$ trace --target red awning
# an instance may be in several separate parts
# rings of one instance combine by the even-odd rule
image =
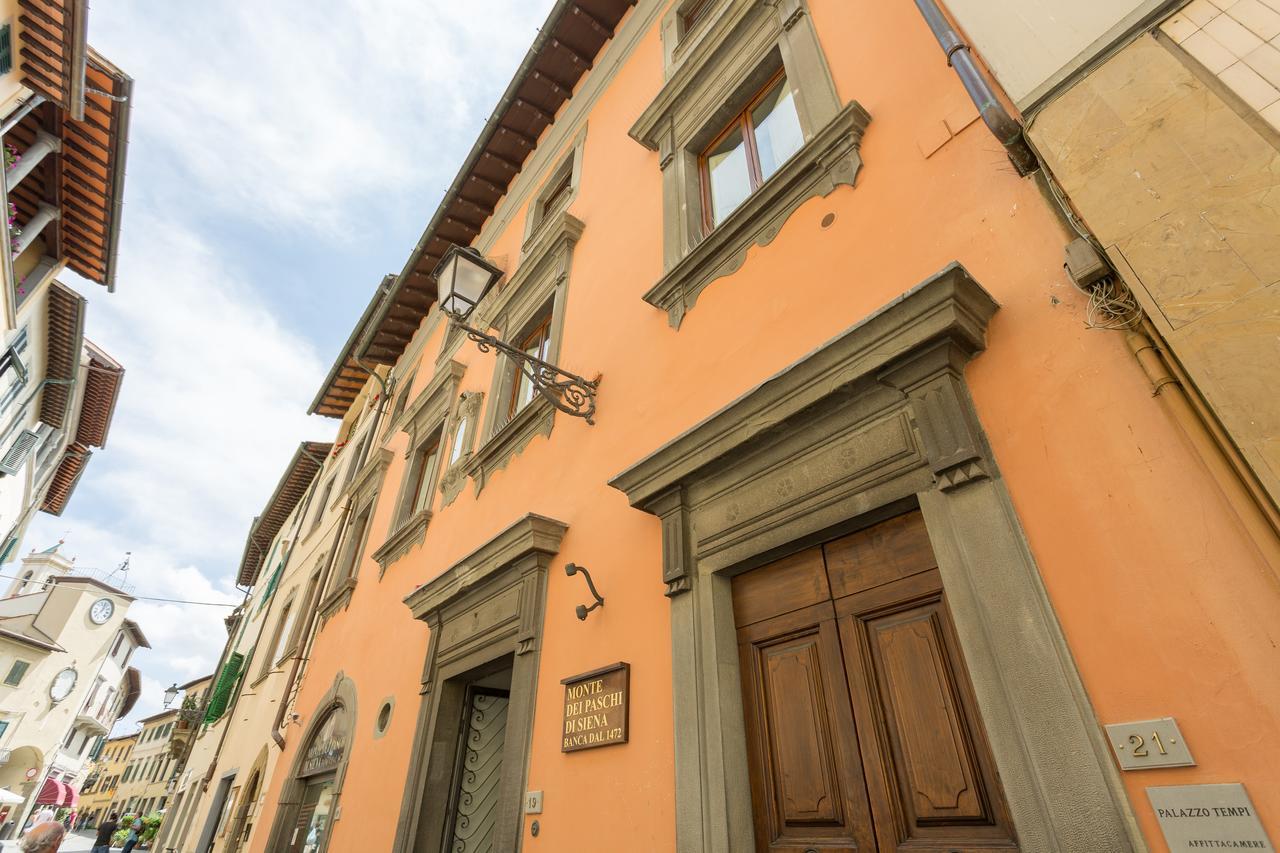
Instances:
[[[36,800],[37,805],[74,806],[78,801],[78,792],[68,784],[49,778],[45,782]]]

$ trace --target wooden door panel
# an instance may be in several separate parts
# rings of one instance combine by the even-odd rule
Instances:
[[[838,825],[843,817],[840,805],[838,770],[824,690],[818,648],[819,636],[815,633],[759,650],[763,670],[775,788],[782,825]]]
[[[904,578],[937,567],[921,512],[915,511],[877,524],[872,527],[827,543],[823,547],[832,595],[836,599]]]
[[[875,846],[836,626],[830,602],[740,629],[739,638],[757,850],[784,853],[812,850],[875,851]]]
[[[970,757],[952,684],[947,676],[948,668],[935,615],[918,609],[898,618],[871,624],[871,645],[882,666],[880,689],[896,713],[893,734],[901,756],[901,781],[904,791],[913,798],[913,811],[917,820],[926,823],[980,819],[987,817],[978,793],[975,768]]]
[[[948,850],[1015,849],[1003,799],[935,571],[836,602],[858,726],[877,735],[863,735],[863,757],[881,851],[909,850],[923,843],[944,844]],[[896,586],[899,604],[887,605]],[[875,607],[864,611],[858,605]]]
[[[829,601],[831,597],[821,547],[813,547],[734,578],[732,588],[735,625],[741,627],[822,602]]]

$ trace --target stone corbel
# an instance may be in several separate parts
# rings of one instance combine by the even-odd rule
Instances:
[[[665,595],[671,598],[691,590],[695,565],[693,553],[689,512],[685,490],[682,485],[677,485],[653,498],[644,509],[658,516],[661,522],[662,541],[663,581],[666,586]]]
[[[964,383],[963,368],[976,352],[948,338],[879,373],[878,380],[905,394],[939,488],[945,492],[992,475],[988,465],[989,453],[983,441]]]

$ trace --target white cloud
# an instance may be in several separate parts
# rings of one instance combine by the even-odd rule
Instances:
[[[63,518],[38,515],[23,548],[44,547],[63,536],[81,565],[110,568],[131,550],[131,578],[141,596],[199,601],[239,601],[233,577],[249,523],[261,509],[300,440],[331,437],[335,424],[304,413],[335,352],[318,350],[306,332],[272,315],[264,288],[289,277],[298,265],[293,246],[313,243],[339,254],[346,238],[376,241],[394,216],[422,228],[552,5],[550,0],[293,0],[162,3],[122,0],[92,10],[89,41],[136,79],[118,293],[79,283],[89,300],[88,336],[126,366],[123,393],[106,449],[95,455]],[[131,720],[159,711],[163,687],[211,672],[227,637],[221,620],[229,609],[138,600],[130,610],[154,647],[137,655],[145,689]],[[239,225],[260,236],[251,244],[229,242]],[[317,282],[317,300],[351,282]],[[273,233],[289,234],[288,249],[263,244]],[[412,247],[381,247],[400,260]],[[252,269],[233,267],[232,257],[252,259]]]
[[[462,155],[535,35],[550,3],[524,0],[472,0],[466,3],[413,0],[275,0],[269,3],[127,4],[127,11],[96,22],[92,40],[118,46],[123,55],[111,57],[136,77],[135,127],[175,153],[179,172],[196,183],[202,198],[241,218],[288,228],[311,227],[334,233],[365,230],[369,221],[354,214],[361,203],[382,196],[414,197],[414,210],[430,211],[455,173]],[[190,192],[180,179],[171,189]]]

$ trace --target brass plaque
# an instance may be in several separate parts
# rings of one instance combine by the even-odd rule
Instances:
[[[1195,762],[1174,718],[1166,717],[1157,719],[1128,723],[1111,724],[1106,726],[1107,734],[1121,768],[1127,770],[1166,767],[1194,766]]]
[[[615,664],[562,680],[565,687],[564,722],[562,736],[562,753],[624,743],[628,741],[629,681],[629,663],[620,662]]]
[[[1205,784],[1147,788],[1148,796],[1171,853],[1192,853],[1203,850],[1250,850],[1274,853],[1273,847],[1243,786],[1238,783],[1224,784]]]

